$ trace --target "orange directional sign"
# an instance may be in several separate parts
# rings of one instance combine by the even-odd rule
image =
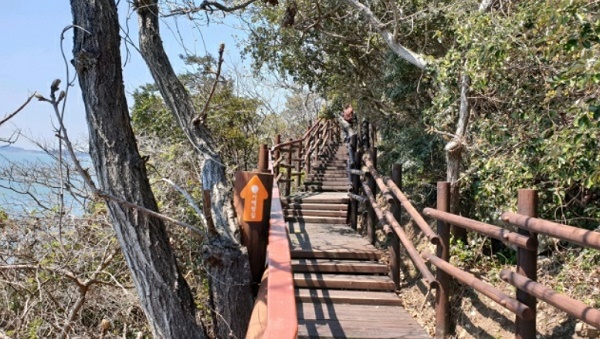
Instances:
[[[243,221],[248,222],[253,222],[262,221],[263,215],[263,206],[264,202],[269,196],[268,192],[257,175],[254,175],[242,190],[239,196],[244,199]]]

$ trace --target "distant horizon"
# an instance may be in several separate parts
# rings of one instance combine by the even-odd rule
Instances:
[[[20,146],[10,145],[12,144],[8,144],[6,145],[0,145],[0,152],[4,151],[5,152],[12,152],[10,153],[19,152],[36,153],[43,154],[47,154],[47,152],[41,149],[28,149]],[[89,155],[89,151],[76,151],[74,152],[78,155]],[[51,149],[51,153],[58,153],[58,149]],[[68,153],[64,148],[62,152],[68,155]]]

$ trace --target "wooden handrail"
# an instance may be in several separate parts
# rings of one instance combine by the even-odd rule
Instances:
[[[297,337],[298,327],[298,320],[296,308],[293,278],[291,263],[291,255],[289,239],[281,201],[281,195],[278,183],[281,173],[273,183],[271,207],[269,226],[267,258],[267,267],[260,286],[247,333],[246,339],[256,339],[260,338],[269,339],[292,339]],[[268,169],[273,172],[274,164],[271,159],[268,163]]]
[[[297,139],[275,145],[271,148],[272,152],[283,147],[299,143],[305,140],[312,132],[316,127],[321,125],[322,119],[318,119],[312,127],[308,130],[305,133],[302,138]]]
[[[515,333],[518,338],[534,337],[536,332],[536,298],[544,301],[580,320],[596,327],[600,327],[600,309],[594,308],[582,302],[559,293],[537,282],[537,251],[538,247],[537,234],[542,234],[573,243],[587,248],[600,249],[600,232],[582,229],[537,218],[537,190],[520,189],[517,200],[518,208],[517,213],[507,212],[502,215],[501,220],[520,228],[516,232],[450,213],[450,184],[446,182],[437,182],[437,209],[427,208],[423,209],[424,214],[437,220],[437,234],[429,225],[407,198],[401,190],[401,170],[392,169],[393,180],[389,178],[382,179],[377,172],[376,166],[377,154],[375,145],[371,144],[370,134],[363,134],[359,136],[363,145],[356,150],[355,163],[349,173],[352,179],[352,191],[348,195],[353,202],[349,211],[349,219],[352,227],[356,228],[357,200],[364,203],[368,206],[367,227],[367,236],[377,221],[386,233],[392,231],[399,239],[389,239],[391,276],[400,269],[393,264],[394,259],[399,262],[399,255],[393,250],[399,240],[404,246],[410,259],[426,280],[430,282],[430,288],[436,288],[435,310],[436,316],[436,337],[443,337],[448,333],[450,278],[453,277],[460,282],[480,292],[517,315],[515,319]],[[516,272],[505,270],[500,274],[501,278],[517,288],[516,298],[510,297],[496,288],[471,274],[450,264],[450,225],[466,228],[489,237],[495,238],[516,246],[517,254]],[[388,194],[395,196],[393,207],[402,206],[432,243],[437,244],[436,255],[426,251],[419,253],[398,222],[399,216],[378,205],[375,190],[377,186],[386,200],[390,201]],[[423,258],[437,268],[435,279],[424,263]],[[370,130],[368,122],[364,122],[361,132]],[[366,171],[359,170],[364,164]],[[370,156],[362,157],[363,152]]]
[[[418,211],[414,207],[404,194],[390,178],[385,179],[385,185],[383,180],[380,178],[370,159],[367,154],[363,159],[368,170],[374,178],[378,179],[376,182],[384,194],[388,192],[395,196],[408,213],[423,232],[428,238],[432,244],[439,244],[439,237],[431,228]]]
[[[381,224],[390,231],[386,231],[386,233],[394,232],[402,243],[406,250],[412,262],[422,275],[426,283],[432,288],[437,288],[438,285],[436,280],[433,275],[426,266],[425,262],[419,255],[419,253],[397,221],[389,211],[382,211],[377,203],[373,194],[367,184],[363,182],[362,186],[365,193],[371,206],[374,210]]]
[[[272,153],[277,157],[274,167],[274,172],[279,178],[281,174],[281,169],[284,169],[285,176],[283,180],[278,181],[285,185],[281,188],[284,195],[289,195],[291,192],[292,180],[292,176],[296,176],[295,185],[298,189],[301,185],[302,179],[302,175],[311,173],[311,162],[313,153],[321,154],[324,151],[320,148],[327,140],[329,136],[333,134],[333,130],[336,125],[331,123],[331,121],[322,119],[318,119],[304,134],[301,138],[294,140],[290,140],[282,143],[279,135],[277,138],[277,144],[271,148]],[[288,153],[282,157],[281,153]],[[295,169],[294,173],[291,172]]]
[[[592,231],[553,222],[506,211],[501,217],[502,220],[511,224],[534,232],[543,234],[586,247],[600,250],[600,232]]]
[[[536,250],[538,246],[538,242],[536,238],[526,235],[519,234],[497,226],[488,224],[482,222],[430,208],[425,208],[423,211],[424,214],[435,219],[439,220],[475,231],[489,237],[530,250]]]
[[[501,279],[522,290],[569,314],[575,318],[583,321],[598,328],[600,327],[600,310],[593,308],[578,300],[573,299],[563,294],[557,292],[547,287],[508,269],[504,269],[500,274]]]
[[[534,316],[534,312],[526,305],[511,297],[489,284],[477,278],[471,274],[460,269],[452,265],[438,257],[428,252],[423,252],[422,257],[432,263],[433,265],[449,274],[464,284],[471,287],[520,317],[526,320],[531,320]]]
[[[293,278],[291,264],[290,246],[286,227],[278,184],[275,182],[273,186],[269,235],[268,261],[267,312],[267,326],[262,338],[296,338],[298,329],[298,321],[296,309]]]

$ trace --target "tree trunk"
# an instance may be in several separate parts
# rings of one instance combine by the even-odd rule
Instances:
[[[463,75],[461,79],[460,108],[456,131],[453,139],[445,147],[447,163],[447,181],[451,183],[450,196],[450,212],[456,214],[460,213],[460,194],[458,181],[460,177],[461,163],[462,163],[465,139],[470,115],[470,109],[468,101],[468,92],[470,81],[469,75]],[[466,244],[467,234],[465,229],[452,225],[452,233],[456,240],[461,240]]]
[[[253,302],[250,271],[246,248],[240,246],[239,227],[235,218],[232,195],[233,185],[226,180],[225,169],[209,131],[201,124],[192,123],[199,116],[187,91],[177,77],[164,50],[160,36],[157,0],[145,0],[138,8],[140,50],[147,64],[163,98],[180,126],[194,147],[197,155],[201,176],[202,189],[209,194],[204,202],[205,209],[210,208],[210,215],[206,215],[207,219],[213,218],[214,229],[203,249],[205,266],[208,273],[216,335],[221,339],[233,335],[239,338],[244,337],[251,314]]]
[[[157,205],[148,180],[144,161],[140,157],[130,122],[123,84],[120,51],[119,25],[115,0],[71,0],[74,25],[74,64],[77,71],[85,105],[90,137],[90,151],[101,190],[128,201],[157,211]],[[156,338],[205,338],[205,332],[196,324],[194,299],[188,285],[179,270],[162,221],[123,207],[109,200],[107,204],[117,237],[130,270],[144,311]]]

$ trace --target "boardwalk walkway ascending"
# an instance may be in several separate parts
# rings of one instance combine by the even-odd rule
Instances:
[[[382,253],[346,224],[349,182],[346,170],[347,151],[345,146],[334,145],[329,154],[322,157],[322,163],[311,171],[311,175],[305,181],[305,192],[292,195],[283,200],[290,239],[298,318],[298,338],[430,338],[425,331],[402,307],[402,302],[394,292],[394,282],[389,278],[387,266],[379,262]]]

